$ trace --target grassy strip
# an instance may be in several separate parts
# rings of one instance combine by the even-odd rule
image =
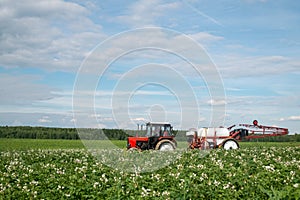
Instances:
[[[75,149],[92,148],[103,149],[122,148],[126,148],[126,141],[122,140],[83,140],[63,140],[55,139],[57,140],[49,139],[0,139],[0,151],[17,150],[41,149]],[[296,146],[300,146],[300,142],[239,142],[241,148],[252,147],[283,147]],[[187,147],[187,142],[178,142],[178,147],[182,149]]]
[[[120,148],[125,148],[126,144],[126,141],[122,141],[116,140],[115,141],[105,140],[84,141],[78,140],[63,140],[57,139],[59,140],[45,139],[0,139],[0,151],[20,150],[39,149],[84,149],[86,144],[90,147],[91,142],[94,147],[106,149],[107,148],[112,147],[116,148],[116,146]],[[111,144],[113,143],[114,145]]]

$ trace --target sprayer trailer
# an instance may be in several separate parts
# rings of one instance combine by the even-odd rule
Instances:
[[[191,129],[186,133],[187,139],[189,146],[189,148],[194,149],[204,149],[219,148],[221,147],[227,150],[230,149],[237,149],[240,147],[238,141],[245,140],[250,140],[256,138],[261,138],[279,136],[285,135],[289,132],[287,128],[283,128],[279,127],[259,125],[257,120],[253,120],[253,124],[240,124],[231,126],[227,128],[209,128]]]
[[[217,148],[221,146],[225,149],[237,149],[239,148],[239,144],[237,140],[233,138],[230,137],[230,133],[228,129],[226,128],[201,128],[197,130],[195,129],[190,129],[186,134],[188,140],[189,146],[189,148],[194,149],[208,149]]]

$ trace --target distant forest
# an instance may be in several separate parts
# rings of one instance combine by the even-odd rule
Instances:
[[[42,127],[20,126],[0,126],[0,138],[16,138],[39,139],[67,139],[71,140],[86,139],[95,139],[102,140],[106,139],[115,140],[123,140],[127,139],[128,135],[125,131],[118,129],[80,129],[80,137],[76,128],[62,128]]]
[[[126,140],[129,135],[134,136],[138,133],[141,136],[145,135],[145,131],[129,130],[125,131],[120,129],[93,129],[85,128],[87,129],[65,128],[39,127],[23,126],[0,126],[0,138],[16,138],[39,139],[63,139],[76,140],[80,139],[101,140],[109,139],[112,140]],[[299,133],[294,135],[289,135],[263,138],[250,140],[249,142],[300,142],[300,137]],[[185,131],[181,131],[175,130],[173,133],[178,136],[175,138],[179,141],[186,141],[185,135]],[[81,133],[79,137],[78,131]]]

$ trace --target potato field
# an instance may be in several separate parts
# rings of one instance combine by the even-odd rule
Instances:
[[[0,199],[300,199],[300,149],[299,142],[287,145],[258,145],[254,144],[248,145],[242,145],[241,149],[226,151],[222,149],[211,150],[204,153],[197,150],[184,150],[176,160],[170,157],[169,164],[155,171],[147,172],[129,172],[125,170],[115,169],[106,165],[98,160],[86,148],[29,148],[25,149],[19,148],[6,150],[2,148],[0,152]],[[162,152],[153,151],[137,152],[128,152],[123,149],[116,149],[124,154],[138,157],[143,154],[155,155]],[[151,161],[147,164],[151,167]],[[152,165],[158,165],[154,161]]]

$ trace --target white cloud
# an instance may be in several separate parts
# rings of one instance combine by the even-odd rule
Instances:
[[[24,124],[18,120],[14,120],[16,121],[12,121],[14,122],[11,124],[9,125],[14,126],[23,126]]]
[[[300,121],[300,116],[289,116],[291,117],[284,118],[280,118],[279,121]]]
[[[108,74],[111,79],[119,79],[126,72],[135,67],[151,63],[157,63],[168,66],[176,70],[183,75],[194,76],[199,73],[193,67],[190,63],[196,64],[198,69],[203,74],[215,72],[215,76],[218,73],[206,51],[201,45],[220,40],[223,38],[209,33],[202,32],[186,35],[175,32],[165,29],[140,29],[126,32],[109,39],[104,44],[100,45],[89,54],[89,56],[82,65],[81,72],[93,74],[98,73],[105,67],[107,67],[106,73]],[[109,62],[113,62],[111,65],[107,66]],[[143,77],[147,74],[143,73]]]
[[[51,92],[55,89],[47,85],[43,85],[36,83],[40,78],[39,76],[35,75],[18,75],[0,74],[1,96],[0,101],[1,105],[30,105],[35,102],[48,100],[59,96],[54,94]]]
[[[207,102],[207,103],[212,106],[226,105],[228,103],[224,100],[216,100],[212,99]]]
[[[72,119],[72,115],[63,113],[64,114],[49,114],[48,112],[46,116],[45,113],[34,112],[23,113],[18,111],[16,112],[0,112],[0,119],[1,117],[0,125],[7,125],[11,126],[15,125],[38,126],[36,125],[43,126],[66,127],[74,127],[74,123],[69,121]]]
[[[300,121],[300,116],[291,116],[287,119],[295,121]]]
[[[128,13],[125,15],[118,16],[116,19],[122,23],[125,23],[133,27],[150,26],[156,25],[155,24],[156,20],[159,20],[159,17],[163,16],[167,12],[171,10],[175,10],[179,8],[181,3],[177,2],[166,3],[160,0],[150,0],[152,1],[144,0],[139,0],[131,5],[128,9]]]
[[[205,43],[215,41],[221,40],[225,39],[223,37],[214,35],[207,32],[197,32],[199,33],[191,34],[186,35],[192,38],[201,43]]]
[[[51,123],[52,122],[49,118],[49,116],[44,116],[38,120],[38,122],[43,123]]]
[[[139,122],[144,122],[148,121],[148,120],[142,117],[138,117],[131,120]]]
[[[300,60],[290,58],[282,56],[254,56],[230,55],[226,55],[221,57],[216,57],[215,61],[220,71],[221,75],[225,78],[248,77],[256,76],[257,77],[265,76],[282,74],[292,72],[299,72],[300,68]]]
[[[94,23],[88,17],[89,11],[84,7],[78,4],[70,2],[65,2],[61,0],[37,1],[29,0],[23,1],[2,1],[0,8],[0,30],[1,34],[0,41],[0,63],[2,67],[34,67],[49,70],[71,71],[75,71],[80,64],[87,52],[103,39],[104,35],[101,32],[101,26]]]

